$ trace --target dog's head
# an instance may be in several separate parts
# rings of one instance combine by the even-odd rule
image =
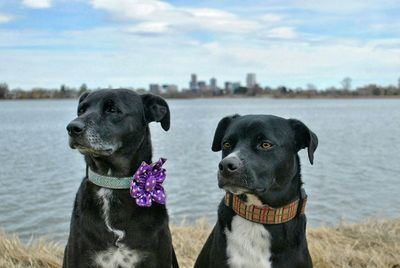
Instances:
[[[275,195],[286,190],[299,169],[297,158],[298,151],[304,148],[308,148],[308,155],[310,163],[313,164],[314,155],[318,142],[317,136],[300,121],[293,119],[286,119],[270,115],[248,115],[244,116],[236,115],[232,115],[224,118],[220,121],[216,130],[212,146],[212,150],[216,152],[222,150],[222,159],[219,164],[218,181],[219,187],[235,194],[242,194],[247,193],[255,195],[262,200],[269,200],[268,196]]]
[[[167,131],[170,125],[170,117],[169,108],[165,100],[160,97],[149,94],[140,95],[130,90],[122,89],[114,89],[110,90],[102,90],[91,92],[85,92],[80,97],[77,112],[77,118],[70,122],[67,127],[70,147],[74,149],[78,149],[82,154],[97,157],[105,157],[113,155],[116,151],[127,150],[132,154],[143,143],[145,136],[148,123],[153,121],[160,122],[163,129]]]

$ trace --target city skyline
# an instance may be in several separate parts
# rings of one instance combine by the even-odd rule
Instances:
[[[226,92],[232,91],[242,86],[241,81],[224,81],[220,84],[218,84],[218,78],[214,76],[210,78],[202,79],[198,79],[198,76],[195,72],[190,75],[190,80],[187,87],[180,87],[176,84],[160,83],[150,83],[148,87],[149,92],[156,93],[162,92],[164,91],[168,92],[183,91],[187,90],[196,93],[196,92],[213,91],[223,90]],[[256,73],[247,73],[245,78],[246,84],[244,85],[248,88],[254,88],[259,85],[256,80]],[[206,82],[209,81],[209,83]]]
[[[240,80],[236,79],[228,81],[222,81],[214,76],[210,78],[198,79],[199,76],[195,73],[191,73],[188,86],[181,86],[177,84],[164,82],[151,82],[146,86],[136,86],[130,85],[122,87],[116,87],[112,85],[96,87],[91,87],[85,82],[84,82],[78,86],[70,85],[63,83],[59,86],[51,87],[47,87],[39,86],[30,88],[12,87],[6,82],[0,82],[0,87],[5,87],[9,90],[19,91],[23,90],[51,90],[63,89],[66,90],[75,90],[85,88],[88,90],[89,88],[94,89],[126,88],[131,90],[148,91],[155,94],[164,93],[172,93],[177,92],[190,91],[193,93],[199,93],[209,91],[220,94],[229,94],[239,89],[245,90],[249,89],[252,90],[256,89],[261,90],[279,90],[285,88],[289,90],[314,90],[318,91],[335,90],[344,90],[349,91],[361,88],[378,87],[400,88],[400,76],[395,83],[393,83],[386,85],[372,83],[354,86],[352,78],[347,76],[341,79],[338,86],[319,87],[312,83],[308,83],[304,86],[298,86],[292,87],[284,84],[273,86],[257,82],[257,73],[246,73],[244,80]]]
[[[305,87],[309,82],[320,88],[334,86],[338,87],[344,77],[352,77],[354,87],[373,83],[384,85],[396,85],[400,68],[400,2],[395,0],[360,0],[331,2],[310,0],[292,1],[288,0],[244,1],[232,0],[210,1],[106,0],[3,0],[0,4],[0,82],[7,82],[12,89],[17,87],[28,88],[39,87],[54,88],[64,84],[76,87],[84,83],[92,87],[146,87],[152,82],[175,84],[182,88],[187,87],[187,76],[189,72],[197,73],[201,77],[218,77],[218,81],[236,81],[239,77],[243,84],[243,75],[249,71],[257,73],[258,83],[273,87],[284,85],[290,87]]]

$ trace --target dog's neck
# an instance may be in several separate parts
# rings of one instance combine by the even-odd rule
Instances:
[[[258,223],[270,225],[284,223],[290,221],[298,215],[304,213],[307,197],[304,190],[302,189],[302,185],[300,165],[300,161],[298,156],[296,156],[296,173],[289,181],[286,187],[281,190],[274,193],[269,192],[264,195],[244,194],[238,195],[234,195],[227,193],[224,200],[226,206],[231,208],[236,214],[251,221]]]
[[[133,175],[143,161],[147,163],[151,163],[152,159],[152,147],[150,133],[148,126],[142,142],[141,143],[138,148],[129,148],[129,146],[123,146],[122,150],[116,151],[113,155],[106,157],[97,157],[90,155],[85,155],[85,160],[87,164],[90,169],[98,174],[107,176],[122,177],[128,177]]]

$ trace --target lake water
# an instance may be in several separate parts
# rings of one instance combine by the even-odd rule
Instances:
[[[158,124],[151,124],[155,160],[162,156],[168,159],[166,166],[169,174],[165,183],[168,195],[167,205],[172,223],[191,222],[202,217],[207,217],[212,225],[216,219],[216,208],[224,192],[217,187],[216,176],[220,153],[213,153],[210,148],[216,125],[223,116],[235,113],[245,114],[254,113],[260,114],[264,113],[300,119],[319,136],[319,146],[316,152],[314,166],[309,165],[305,151],[301,152],[303,178],[309,198],[307,210],[309,226],[334,225],[343,220],[347,222],[360,222],[370,217],[400,217],[400,99],[358,100],[279,100],[263,98],[246,99],[213,99],[169,100],[172,122],[170,131],[164,132]],[[45,235],[64,243],[68,233],[69,223],[74,197],[85,171],[84,159],[77,151],[69,149],[66,126],[75,116],[77,100],[42,100],[38,101],[0,101],[0,229],[18,233],[23,239]]]

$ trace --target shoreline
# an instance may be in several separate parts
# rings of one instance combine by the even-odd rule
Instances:
[[[324,268],[333,267],[377,267],[400,268],[400,261],[398,257],[400,250],[400,218],[379,220],[375,219],[356,224],[343,224],[333,227],[327,227],[307,228],[307,236],[310,252],[313,259],[314,267]],[[26,243],[22,243],[16,234],[7,234],[0,230],[0,268],[21,268],[25,267],[36,268],[52,268],[61,267],[63,252],[63,246],[59,243],[52,242],[44,238],[32,239]],[[206,219],[201,219],[190,225],[171,225],[173,241],[180,267],[193,267],[194,262],[212,227],[208,224]]]
[[[400,99],[400,95],[387,95],[371,96],[367,95],[363,96],[277,96],[265,95],[249,96],[243,95],[209,96],[183,97],[175,97],[159,95],[167,100],[198,100],[204,99],[208,100],[217,99],[260,99],[283,100],[371,100],[375,99],[379,100],[386,99]],[[29,101],[55,101],[66,100],[77,101],[79,98],[18,98],[16,99],[0,99],[0,102]]]

